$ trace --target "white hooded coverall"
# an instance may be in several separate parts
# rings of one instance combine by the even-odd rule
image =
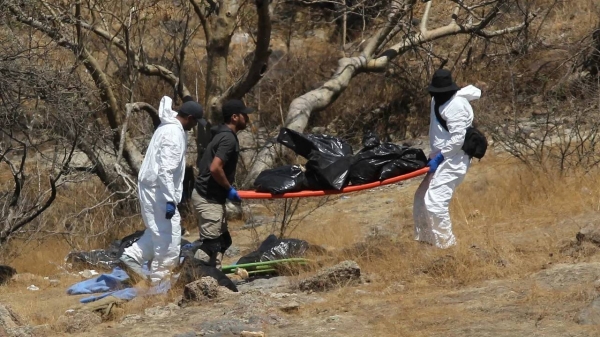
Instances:
[[[440,116],[446,121],[449,132],[446,131],[436,118],[434,108],[434,98],[431,102],[429,138],[431,149],[430,158],[434,158],[440,151],[445,158],[434,173],[428,173],[415,193],[413,208],[414,224],[414,236],[415,240],[426,242],[441,248],[447,248],[456,244],[456,239],[453,233],[449,210],[450,201],[456,188],[463,180],[470,165],[470,157],[461,149],[465,139],[466,129],[473,124],[473,111],[469,101],[479,99],[481,95],[480,89],[470,85],[458,91],[449,101],[439,107]]]
[[[177,112],[171,109],[172,101],[170,97],[165,96],[161,100],[159,108],[159,115],[161,123],[154,133],[138,175],[138,193],[142,218],[146,226],[146,230],[139,240],[124,250],[124,254],[128,255],[142,265],[147,261],[152,260],[150,268],[150,282],[155,283],[167,277],[172,269],[178,262],[181,240],[180,215],[177,209],[172,219],[166,219],[166,202],[172,202],[176,205],[180,203],[182,196],[185,165],[185,156],[187,148],[187,135],[182,125],[176,118]]]

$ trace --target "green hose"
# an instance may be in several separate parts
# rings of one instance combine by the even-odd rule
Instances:
[[[288,259],[285,259],[269,261],[252,263],[233,265],[222,266],[222,271],[227,274],[228,273],[232,273],[238,268],[243,268],[249,271],[255,271],[271,269],[275,266],[285,263],[294,263],[302,265],[306,265],[310,260],[302,258],[292,258]]]

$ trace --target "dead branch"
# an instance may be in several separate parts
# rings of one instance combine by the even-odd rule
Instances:
[[[269,0],[255,0],[256,9],[258,14],[258,29],[256,45],[253,60],[250,67],[246,73],[231,87],[222,95],[222,99],[233,98],[241,98],[257,84],[266,72],[268,67],[268,60],[271,53],[270,47],[271,33],[271,19],[269,9]]]

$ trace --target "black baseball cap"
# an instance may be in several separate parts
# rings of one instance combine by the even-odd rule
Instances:
[[[222,109],[222,113],[224,120],[235,114],[250,114],[256,110],[254,108],[246,107],[242,100],[232,99],[234,100],[229,100],[223,104]]]
[[[181,106],[178,112],[179,113],[184,115],[188,115],[194,117],[198,122],[200,124],[204,126],[206,125],[206,121],[203,117],[203,109],[201,105],[193,100],[187,99],[187,95],[185,99],[184,97],[184,102]]]

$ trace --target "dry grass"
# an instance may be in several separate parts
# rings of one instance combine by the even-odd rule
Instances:
[[[366,203],[371,207],[383,208],[382,213],[391,212],[398,223],[398,239],[384,238],[368,241],[360,250],[346,250],[342,249],[364,240],[364,224],[360,223],[359,213],[338,213],[334,206],[304,223],[299,235],[313,243],[330,247],[334,255],[329,263],[349,259],[355,260],[373,281],[367,290],[385,293],[383,298],[363,297],[357,300],[352,288],[329,294],[327,304],[318,304],[308,310],[320,310],[324,308],[351,307],[350,311],[359,310],[371,319],[379,336],[419,336],[418,326],[430,332],[449,327],[455,321],[478,320],[472,313],[423,302],[423,293],[429,299],[489,280],[501,279],[509,281],[520,279],[545,267],[550,263],[569,262],[571,257],[559,253],[567,241],[572,241],[581,224],[574,219],[582,214],[598,212],[599,178],[598,173],[568,177],[529,171],[523,166],[510,159],[489,156],[480,164],[475,164],[453,199],[451,211],[455,233],[459,241],[459,246],[446,250],[438,250],[412,241],[412,195],[418,184],[413,184],[400,194],[381,191],[380,200],[392,196],[398,202],[391,208],[368,200],[370,195],[350,194],[351,198],[358,199],[352,204],[356,210]],[[534,307],[536,315],[548,315],[547,310],[568,299],[573,308],[590,300],[589,288],[583,287],[579,290],[571,290],[567,293],[541,289],[525,289],[530,295],[521,304]],[[402,314],[377,316],[377,312],[397,310],[400,305]],[[448,320],[436,323],[435,318],[441,312]],[[377,224],[377,211],[370,214]]]
[[[480,163],[475,163],[453,199],[451,213],[459,246],[442,252],[412,241],[412,200],[419,178],[415,178],[403,189],[353,193],[348,200],[336,200],[305,219],[295,232],[294,236],[328,248],[329,255],[317,257],[323,266],[347,259],[356,260],[372,281],[370,291],[381,292],[382,296],[356,298],[353,288],[337,290],[329,294],[325,303],[313,304],[304,309],[306,315],[313,315],[320,310],[343,309],[364,314],[378,336],[428,336],[414,326],[433,331],[447,327],[449,322],[478,319],[465,311],[450,311],[446,307],[422,301],[421,294],[438,294],[495,279],[515,280],[538,270],[549,263],[569,261],[570,257],[559,254],[566,241],[573,239],[580,224],[576,219],[580,215],[598,212],[600,208],[600,174],[594,172],[584,175],[577,172],[565,177],[552,172],[533,172],[509,158],[490,154]],[[54,237],[49,239],[14,241],[9,249],[23,253],[9,262],[21,273],[33,273],[37,275],[0,287],[0,302],[9,304],[33,324],[52,323],[69,308],[77,304],[80,297],[65,295],[65,289],[82,278],[61,273],[57,266],[61,265],[67,252],[73,249],[65,239]],[[326,50],[327,44],[321,43],[308,50],[314,54],[293,54],[289,63],[280,63],[296,71],[263,80],[260,93],[252,92],[249,97],[261,106],[261,120],[277,123],[292,99],[329,76],[337,58],[336,51]],[[379,77],[367,75],[358,78],[329,110],[314,117],[318,125],[326,125],[336,116],[349,116],[345,123],[358,130],[363,112],[396,99],[403,91],[396,82]],[[596,0],[564,1],[544,23],[540,36],[552,43],[559,41],[573,42],[587,34],[598,21]],[[69,237],[71,244],[82,249],[106,247],[111,240],[143,225],[137,215],[116,226],[111,207],[94,210],[72,223],[80,237]],[[106,195],[97,181],[89,181],[61,191],[54,205],[38,220],[50,231],[60,231],[65,214],[91,206]],[[490,67],[483,62],[464,71],[456,68],[459,84],[473,83],[484,79],[494,93],[501,93],[509,75],[501,62]],[[591,298],[586,291],[559,293],[542,289],[528,289],[529,295],[521,300],[523,304],[537,304],[535,315],[546,315],[546,309],[566,300],[582,302]],[[126,304],[120,315],[143,312],[145,308],[172,302],[180,292],[172,291],[168,295],[137,299]],[[139,89],[144,100],[157,102],[159,92],[166,92],[164,84],[148,80]],[[463,43],[467,37],[453,37],[435,44],[437,50],[448,50],[451,61],[457,54],[451,47]],[[397,235],[365,240],[368,227],[380,225]],[[201,72],[199,60],[204,51],[199,48],[189,53],[197,56],[186,68],[195,76]],[[249,243],[257,238],[245,230],[232,233],[235,244]],[[413,113],[397,124],[413,123],[415,129],[422,127]],[[381,308],[393,311],[402,302],[402,313],[381,315]],[[374,128],[390,124],[391,119],[381,118],[373,123]],[[196,227],[194,219],[186,219],[184,226],[193,231]],[[52,287],[44,276],[61,281],[59,287]],[[517,70],[526,69],[534,60],[525,59]],[[1,170],[0,181],[7,181],[11,178],[7,171]],[[436,322],[434,317],[443,312],[448,322]],[[32,283],[42,289],[36,292],[25,289]],[[323,70],[314,67],[315,59],[324,65]],[[267,233],[261,227],[258,238],[264,238]],[[539,0],[538,5],[548,5],[551,0]],[[203,83],[199,83],[199,96],[203,96]],[[392,204],[382,203],[383,198],[393,200]],[[238,73],[243,68],[234,64]]]

